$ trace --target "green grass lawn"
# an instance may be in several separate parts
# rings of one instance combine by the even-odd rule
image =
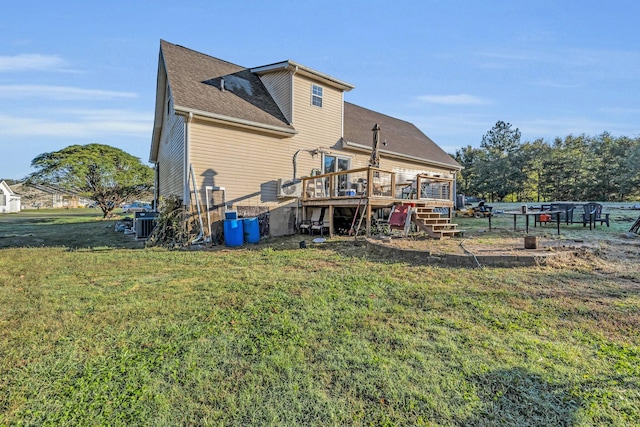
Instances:
[[[102,246],[113,248],[142,248],[144,244],[114,232],[115,219],[110,221],[102,220],[102,212],[97,209],[82,208],[80,209],[52,209],[30,210],[12,214],[0,214],[0,248],[15,247],[55,247],[84,248]],[[116,219],[127,217],[133,219],[133,213],[119,217],[116,214]]]
[[[34,213],[0,216],[0,305],[0,425],[480,425],[588,425],[640,425],[640,269],[636,263],[600,262],[587,253],[583,262],[561,268],[446,269],[374,258],[350,241],[332,241],[300,250],[295,239],[283,239],[235,250],[183,251],[144,249],[130,237],[113,232],[113,221],[99,221],[95,212],[74,210],[39,216]]]

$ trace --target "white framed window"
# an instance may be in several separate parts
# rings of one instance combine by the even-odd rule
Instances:
[[[323,88],[320,86],[313,84],[312,87],[312,105],[319,107],[322,107],[323,95]]]

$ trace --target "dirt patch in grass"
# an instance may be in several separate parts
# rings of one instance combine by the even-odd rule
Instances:
[[[556,234],[555,226],[546,226],[530,227],[529,233],[525,233],[521,218],[515,230],[511,215],[497,215],[493,217],[493,228],[488,227],[488,221],[470,218],[455,218],[458,228],[465,231],[463,237],[449,238],[438,240],[432,239],[421,233],[403,237],[399,235],[372,237],[373,241],[403,250],[426,251],[436,255],[443,254],[487,256],[513,255],[522,256],[539,256],[547,254],[562,253],[563,257],[548,257],[548,259],[557,258],[566,266],[575,266],[588,265],[595,271],[625,270],[638,271],[637,260],[640,254],[640,237],[626,232],[637,217],[637,213],[612,205],[606,207],[611,216],[611,227],[599,226],[591,229],[580,224],[561,224],[560,235]],[[536,236],[538,240],[537,249],[525,249],[525,236]],[[500,205],[498,209],[510,210],[508,205]]]
[[[405,237],[393,236],[373,237],[374,240],[399,249],[404,249],[428,251],[433,254],[467,254],[492,256],[507,255],[529,255],[534,256],[547,253],[574,253],[576,259],[587,259],[592,263],[594,256],[604,261],[622,262],[626,260],[637,260],[640,255],[640,238],[631,238],[613,235],[605,240],[598,238],[577,238],[558,236],[538,236],[536,249],[525,249],[524,235],[513,236],[513,233],[494,233],[490,235],[480,233],[463,237],[437,240],[421,235]]]
[[[574,254],[570,257],[562,257],[565,261],[571,258],[575,264],[588,263],[600,269],[605,269],[608,262],[622,263],[627,262],[634,263],[640,255],[640,237],[636,237],[611,234],[605,240],[601,237],[544,235],[538,236],[537,249],[524,249],[524,235],[501,231],[493,231],[489,233],[478,232],[460,237],[437,240],[422,234],[412,235],[405,237],[399,235],[391,236],[374,236],[369,239],[375,243],[404,250],[424,251],[437,255],[443,254],[496,256],[505,255],[537,256],[552,253]],[[354,238],[345,236],[324,237],[322,242],[317,242],[320,236],[298,235],[264,239],[258,244],[232,248],[223,245],[199,247],[195,249],[219,251],[254,250],[268,247],[276,250],[283,249],[298,249],[303,240],[305,248],[319,248],[326,247],[339,248],[340,252],[353,256],[366,253],[365,237]]]
[[[442,255],[446,254],[485,257],[509,256],[545,258],[547,266],[560,268],[564,267],[608,274],[620,274],[627,272],[634,277],[640,275],[640,268],[637,264],[637,260],[640,255],[640,237],[622,237],[622,233],[613,232],[605,237],[601,235],[563,235],[547,234],[538,236],[537,249],[524,249],[524,233],[515,233],[505,230],[494,230],[490,232],[478,232],[468,233],[463,237],[436,240],[420,234],[403,237],[399,235],[391,236],[374,236],[370,238],[373,243],[400,250],[423,251],[432,255]],[[297,249],[302,240],[308,248],[332,248],[345,255],[358,257],[368,255],[368,250],[363,237],[358,238],[339,236],[328,238],[322,243],[313,243],[320,236],[295,235],[286,237],[266,239],[255,245],[245,245],[238,250],[246,249],[270,247],[276,249]],[[209,249],[216,250],[237,250],[219,246]]]
[[[437,240],[424,236],[408,237],[378,237],[374,239],[399,249],[423,250],[436,254],[459,254],[472,253],[476,255],[506,255],[510,254],[527,255],[534,255],[551,251],[574,251],[580,249],[594,249],[599,246],[594,242],[577,241],[572,239],[560,239],[538,238],[537,249],[525,249],[523,236],[516,237],[506,236],[493,237],[473,236],[461,238],[453,238]]]

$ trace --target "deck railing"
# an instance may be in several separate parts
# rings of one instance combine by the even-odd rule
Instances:
[[[306,201],[322,199],[343,199],[367,197],[395,199],[434,200],[452,202],[453,179],[447,176],[442,176],[423,174],[418,174],[415,179],[407,182],[396,182],[396,173],[394,172],[371,167],[366,167],[302,178],[302,200]]]
[[[370,197],[380,197],[393,198],[395,195],[395,173],[376,168],[369,167],[330,173],[302,178],[302,199],[306,200],[327,198],[332,199]]]
[[[419,174],[416,178],[417,199],[427,199],[448,200],[452,200],[453,179],[429,175]]]
[[[328,214],[325,218],[329,226],[329,232],[332,236],[335,229],[339,229],[342,222],[348,229],[349,223],[353,228],[353,220],[349,217],[344,222],[344,212],[340,213],[341,222],[334,215],[334,207],[360,207],[362,200],[366,199],[360,218],[366,213],[365,223],[367,236],[371,234],[372,220],[376,215],[384,214],[384,209],[396,204],[411,203],[421,208],[428,207],[442,209],[441,214],[447,214],[451,219],[453,208],[452,191],[454,187],[454,178],[446,175],[424,174],[416,174],[411,181],[396,182],[396,173],[378,168],[368,167],[301,178],[302,191],[301,198],[303,208],[302,215],[303,221],[308,213],[304,206],[318,206],[329,207]],[[374,208],[378,211],[374,214]]]

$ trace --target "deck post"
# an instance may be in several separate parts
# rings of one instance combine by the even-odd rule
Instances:
[[[366,236],[369,237],[371,236],[371,213],[372,211],[371,204],[368,199],[367,201],[366,212],[367,217],[366,220]]]
[[[396,197],[396,188],[395,173],[394,173],[392,174],[391,175],[391,197],[394,198]]]
[[[332,203],[331,205],[330,203],[328,207],[329,213],[329,237],[332,238],[334,234],[334,229],[333,222],[334,211]]]

